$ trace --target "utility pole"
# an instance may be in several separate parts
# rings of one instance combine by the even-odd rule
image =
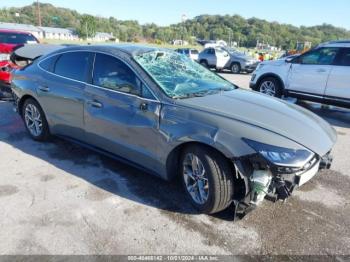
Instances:
[[[86,31],[86,40],[88,40],[88,22],[87,20],[85,25]]]
[[[37,0],[37,12],[38,22],[38,26],[41,26],[42,25],[41,21],[41,17],[40,6],[39,0]]]

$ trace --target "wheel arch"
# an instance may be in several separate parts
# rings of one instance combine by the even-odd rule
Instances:
[[[181,154],[185,148],[189,146],[196,145],[208,148],[214,151],[222,156],[227,159],[227,160],[234,169],[234,165],[233,163],[227,155],[229,153],[223,151],[219,149],[215,146],[202,141],[188,141],[178,145],[170,151],[170,152],[167,157],[166,162],[167,178],[168,180],[172,180],[179,176],[179,171],[180,171],[178,167],[180,163]]]
[[[181,152],[189,146],[196,145],[202,146],[214,151],[218,154],[225,158],[231,169],[232,169],[234,182],[234,196],[233,194],[234,199],[239,201],[243,199],[246,195],[249,189],[248,182],[248,177],[240,176],[235,173],[240,170],[236,170],[235,162],[228,157],[221,151],[212,145],[203,142],[195,141],[191,141],[189,142],[185,142],[179,145],[172,150],[168,156],[166,163],[167,172],[167,176],[168,180],[180,179],[181,171],[179,167],[181,156]]]
[[[274,73],[266,73],[262,75],[258,78],[256,86],[256,90],[254,91],[258,91],[258,89],[260,85],[263,80],[269,77],[272,77],[278,80],[281,86],[283,94],[285,90],[285,86],[284,82],[280,76]]]
[[[231,68],[234,64],[238,64],[241,68],[242,66],[242,65],[240,61],[234,60],[235,61],[231,61],[230,66]]]
[[[17,105],[18,109],[18,113],[22,116],[23,108],[23,106],[26,100],[31,99],[35,100],[40,106],[42,109],[42,107],[38,101],[35,97],[29,94],[25,94],[27,95],[23,95],[19,100]]]

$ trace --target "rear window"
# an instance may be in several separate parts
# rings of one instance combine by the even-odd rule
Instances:
[[[199,50],[191,50],[191,54],[195,54],[195,55],[200,53],[197,51]]]
[[[0,43],[11,44],[21,44],[38,43],[37,39],[32,35],[30,34],[16,33],[4,32],[0,32]]]
[[[53,72],[54,66],[56,61],[58,57],[57,55],[55,56],[53,56],[43,60],[43,61],[39,63],[40,67],[47,71],[52,72]]]
[[[339,65],[346,66],[350,66],[350,48],[344,48],[342,51],[339,63]]]
[[[86,81],[87,74],[89,69],[89,62],[92,55],[88,52],[69,52],[63,54],[59,56],[58,60],[56,62],[54,69],[54,73],[61,76],[80,81]]]

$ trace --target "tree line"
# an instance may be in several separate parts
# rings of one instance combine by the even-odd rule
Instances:
[[[297,42],[311,41],[314,44],[331,40],[344,39],[350,39],[350,31],[345,29],[326,24],[309,27],[304,26],[298,27],[292,25],[266,21],[261,19],[255,18],[246,19],[238,15],[201,15],[181,23],[175,24],[168,26],[159,26],[153,23],[141,25],[138,21],[132,20],[119,20],[113,17],[108,18],[81,14],[76,11],[64,8],[56,7],[50,4],[40,3],[42,22],[42,26],[70,28],[75,29],[78,34],[83,38],[93,35],[96,32],[104,32],[111,33],[121,41],[146,41],[156,43],[167,43],[175,39],[182,39],[194,43],[196,39],[206,39],[214,40],[221,39],[228,42],[233,41],[237,42],[240,46],[251,47],[256,46],[257,41],[280,47],[284,49],[291,49],[295,48]],[[36,2],[31,5],[18,8],[4,8],[0,9],[0,22],[6,22],[32,24],[37,24],[37,13]]]

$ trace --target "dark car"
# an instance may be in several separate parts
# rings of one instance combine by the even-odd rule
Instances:
[[[185,56],[169,50],[133,45],[85,46],[64,48],[36,60],[28,66],[14,72],[13,83],[17,111],[21,114],[31,138],[41,141],[52,135],[56,135],[135,165],[164,179],[181,178],[186,194],[195,207],[203,213],[216,213],[235,203],[239,210],[246,211],[262,202],[266,194],[283,199],[287,198],[295,188],[307,182],[322,168],[330,168],[330,152],[336,140],[336,132],[329,124],[314,114],[302,108],[268,96],[241,89]]]

